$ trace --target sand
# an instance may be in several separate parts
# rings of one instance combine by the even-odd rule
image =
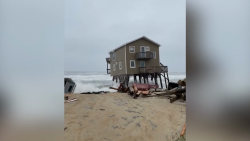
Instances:
[[[166,97],[139,97],[138,99],[134,99],[126,93],[109,93],[107,94],[74,94],[70,97],[75,97],[79,100],[77,101],[69,103],[65,103],[65,127],[67,127],[65,131],[65,141],[168,141],[175,140],[180,134],[183,126],[186,120],[186,106],[180,99],[171,104]]]

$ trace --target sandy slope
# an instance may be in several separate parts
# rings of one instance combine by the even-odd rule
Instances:
[[[186,120],[186,105],[180,101],[177,101],[171,104],[167,98],[151,97],[134,99],[125,93],[110,93],[108,94],[74,94],[73,97],[77,97],[78,101],[65,104],[65,127],[68,127],[65,131],[65,141],[162,141],[171,140],[179,135]]]

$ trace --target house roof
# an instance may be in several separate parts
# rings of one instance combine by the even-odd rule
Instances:
[[[75,84],[75,82],[70,78],[64,78],[64,81],[67,81],[73,84]]]
[[[120,46],[109,52],[109,54],[123,47],[128,44],[136,41],[143,38],[159,46],[161,45],[159,44],[154,41],[150,39],[145,36],[143,36],[141,37],[126,43]]]

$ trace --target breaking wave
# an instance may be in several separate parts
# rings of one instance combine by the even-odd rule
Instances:
[[[74,93],[91,92],[98,91],[106,91],[115,92],[116,90],[109,89],[109,87],[117,87],[119,86],[119,82],[117,83],[114,81],[112,81],[112,77],[108,74],[106,74],[102,72],[65,72],[65,77],[72,78],[72,79],[76,84],[77,85],[75,89]],[[186,74],[184,73],[169,73],[169,77],[170,81],[175,82],[176,82],[180,79],[186,78]],[[165,82],[163,77],[162,76],[163,86],[165,86]],[[132,84],[133,82],[133,80],[131,76],[130,81]],[[152,82],[149,80],[151,84],[154,84],[154,82]],[[160,84],[159,82],[159,78],[158,80],[158,84]]]

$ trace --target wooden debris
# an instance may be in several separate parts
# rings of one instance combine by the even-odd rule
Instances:
[[[180,98],[180,95],[176,95],[176,97],[172,98],[170,98],[170,103],[172,103]]]
[[[111,89],[117,90],[119,89],[112,87],[108,87]]]
[[[185,132],[186,128],[186,123],[185,123],[181,132],[180,136],[183,136]]]
[[[183,88],[177,88],[171,89],[171,90],[166,92],[166,94],[181,94],[185,92],[186,92],[186,87],[181,87]]]
[[[67,101],[64,102],[67,103],[73,102],[78,100],[75,98],[70,98],[72,99],[68,99]]]
[[[180,86],[186,86],[186,78],[182,80],[179,80],[178,83]]]
[[[121,82],[118,88],[110,87],[110,89],[113,89],[118,91],[119,92],[128,92],[129,90],[129,88],[125,86],[125,85],[122,81],[122,84]]]
[[[111,93],[108,91],[98,91],[96,92],[83,92],[79,94],[100,94]]]
[[[161,96],[166,96],[169,100],[170,98],[170,103],[171,103],[181,98],[185,101],[186,99],[186,78],[182,80],[177,81],[179,82],[178,83],[174,82],[169,82],[169,86],[168,89],[164,90],[160,89],[159,91],[158,86],[159,85],[153,85],[137,83],[133,83],[133,85],[129,87],[126,86],[124,82],[120,83],[119,87],[117,88],[110,87],[110,89],[113,89],[118,91],[119,92],[126,92],[134,98],[136,98],[135,99],[141,95],[148,97]],[[150,91],[150,89],[155,89],[155,92]],[[174,95],[175,96],[170,96],[170,95]],[[157,93],[156,91],[157,88]]]
[[[151,92],[148,90],[144,91],[142,91],[143,96],[144,95],[147,95]]]

